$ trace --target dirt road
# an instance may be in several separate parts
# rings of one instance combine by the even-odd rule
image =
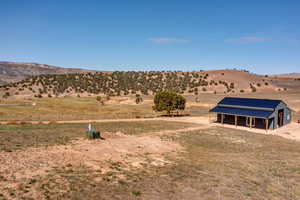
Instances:
[[[13,124],[20,124],[24,123],[33,124],[49,124],[53,123],[58,124],[86,123],[94,123],[117,122],[127,122],[150,121],[158,121],[156,120],[165,121],[173,121],[191,123],[195,123],[201,125],[201,126],[194,128],[190,128],[179,130],[171,131],[174,132],[178,132],[202,129],[207,128],[219,126],[229,128],[234,128],[239,129],[243,131],[253,132],[257,133],[275,135],[294,140],[300,141],[300,124],[292,123],[281,128],[274,130],[269,130],[267,133],[265,130],[257,129],[251,129],[247,127],[237,127],[230,125],[222,125],[214,123],[210,123],[208,117],[160,117],[156,118],[142,118],[120,119],[112,119],[90,120],[73,120],[51,121],[13,121],[15,122],[8,121],[0,122],[0,125]]]
[[[0,125],[13,124],[11,123],[18,124],[26,123],[31,124],[49,124],[53,123],[62,124],[83,123],[95,123],[114,122],[127,122],[146,121],[153,121],[157,120],[172,121],[187,122],[204,124],[208,124],[208,118],[204,117],[170,117],[161,117],[157,118],[139,118],[119,119],[111,119],[91,120],[71,120],[51,121],[4,121],[0,122]]]

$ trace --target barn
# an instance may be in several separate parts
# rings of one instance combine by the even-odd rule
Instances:
[[[290,108],[281,100],[262,99],[248,98],[225,97],[212,109],[209,112],[217,114],[216,122],[223,124],[231,124],[237,126],[246,126],[252,128],[264,129],[268,130],[271,129],[273,130],[283,126],[291,122],[291,118],[292,112]]]

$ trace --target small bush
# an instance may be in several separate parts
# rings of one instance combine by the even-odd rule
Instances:
[[[141,194],[141,192],[139,191],[132,191],[132,194],[136,196],[140,196]]]
[[[40,94],[37,95],[35,95],[35,97],[40,98],[44,97]]]
[[[140,94],[136,94],[136,99],[135,100],[136,104],[139,104],[143,102],[143,99]]]
[[[96,101],[100,102],[102,99],[102,97],[101,96],[97,96],[96,99]]]
[[[9,92],[5,92],[5,95],[4,93],[3,98],[7,98],[11,95],[10,94]]]

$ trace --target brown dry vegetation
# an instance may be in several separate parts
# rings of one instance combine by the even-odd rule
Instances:
[[[40,137],[47,137],[51,146],[46,148],[47,142],[39,140],[38,145],[32,149],[32,145],[25,146],[26,142],[19,143],[20,148],[11,148],[18,140],[12,140],[19,137],[14,132],[21,131],[21,127],[13,126],[2,126],[1,135],[9,133],[15,134],[10,139],[4,138],[0,139],[2,145],[10,142],[11,152],[1,151],[0,155],[5,159],[1,159],[2,172],[0,170],[0,198],[21,199],[226,199],[297,199],[300,195],[300,161],[299,157],[300,149],[298,142],[277,137],[218,127],[188,132],[170,133],[162,131],[159,138],[157,134],[152,132],[163,127],[167,129],[197,126],[192,124],[156,122],[141,123],[125,123],[118,128],[114,128],[118,123],[108,125],[100,124],[103,128],[112,132],[123,128],[124,134],[118,134],[114,137],[103,141],[89,141],[80,139],[76,141],[63,140],[57,136],[69,135],[72,131],[83,132],[79,127],[68,127],[71,125],[54,125],[62,127],[53,129],[53,125],[40,125],[36,130],[28,125],[24,125],[24,135],[28,136],[49,131]],[[117,144],[114,148],[121,155],[117,160],[111,159],[103,159],[105,152],[101,146],[107,146]],[[15,166],[25,164],[28,166],[19,169]],[[8,163],[16,164],[11,167],[7,166]],[[19,173],[11,173],[17,168]],[[52,141],[65,141],[63,144]],[[128,132],[135,135],[127,136]],[[125,142],[132,141],[136,144]],[[56,136],[58,140],[52,138]]]
[[[158,117],[160,113],[153,113],[151,108],[153,96],[143,96],[144,100],[143,104],[134,105],[134,97],[113,97],[111,101],[103,106],[96,102],[95,97],[77,98],[49,98],[37,99],[37,106],[0,106],[0,121],[10,121],[10,125],[0,125],[0,199],[146,199],[252,199],[299,199],[300,193],[300,149],[299,142],[275,136],[252,133],[242,130],[223,128],[204,125],[194,119],[197,124],[180,122],[181,118],[174,118],[170,121],[110,122],[93,124],[94,128],[103,132],[104,140],[93,141],[85,139],[86,124],[57,124],[58,120],[135,118],[140,117]],[[225,96],[220,94],[202,94],[198,95],[185,95],[187,99],[186,115],[199,116],[207,115],[207,110]],[[278,99],[283,99],[294,111],[300,110],[300,92],[283,91],[276,93],[266,93],[236,94],[234,96]],[[54,122],[49,124],[32,124],[14,125],[29,120],[46,120]],[[7,99],[0,102],[5,104],[24,103],[21,99]],[[294,120],[300,117],[300,113],[294,112]],[[197,96],[199,101],[194,101]]]
[[[55,145],[64,144],[76,139],[86,137],[85,133],[87,129],[87,124],[57,124],[43,124],[33,125],[29,124],[23,125],[0,125],[0,150],[8,152],[19,150],[23,150],[30,147],[51,146]],[[105,136],[106,132],[120,132],[124,133],[128,135],[133,135],[142,133],[181,129],[190,127],[197,126],[196,124],[175,122],[161,121],[144,121],[139,122],[114,122],[96,123],[92,123],[93,128],[101,131]]]
[[[36,120],[34,121],[45,120],[51,121],[66,120],[91,119],[107,119],[126,118],[149,117],[153,117],[158,115],[152,112],[152,102],[147,102],[143,104],[138,105],[132,104],[127,104],[121,103],[124,101],[118,101],[110,102],[105,105],[101,105],[97,102],[95,98],[89,97],[84,98],[47,98],[36,100],[37,106],[0,106],[0,121],[17,121],[15,120],[27,121]],[[1,103],[6,104],[13,104],[24,103],[24,100],[17,100],[9,99],[1,102]],[[135,98],[131,98],[133,103]]]
[[[110,101],[102,105],[97,102],[95,97],[75,98],[46,98],[33,100],[38,104],[35,106],[0,106],[0,121],[57,121],[62,120],[109,119],[132,118],[153,118],[161,115],[163,113],[154,113],[152,109],[153,103],[153,96],[143,96],[144,102],[136,106],[134,96],[120,97],[112,97]],[[256,98],[271,99],[282,99],[295,111],[300,110],[300,92],[284,91],[281,92],[273,93],[261,93],[239,94],[233,94],[229,95],[221,94],[209,94],[189,95],[185,95],[187,102],[185,113],[194,116],[200,116],[207,115],[208,111],[212,107],[225,96],[232,96]],[[1,101],[1,104],[22,104],[30,102],[18,99],[7,99]]]

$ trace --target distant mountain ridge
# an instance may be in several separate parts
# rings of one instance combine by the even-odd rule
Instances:
[[[61,74],[76,73],[80,73],[95,72],[94,70],[90,70],[73,68],[65,68],[54,66],[43,64],[34,63],[12,62],[0,62],[0,84],[19,81],[29,77],[31,76],[35,76],[43,74]]]
[[[293,73],[288,73],[284,74],[272,75],[274,77],[289,78],[300,78],[300,73],[295,73],[297,72]]]

